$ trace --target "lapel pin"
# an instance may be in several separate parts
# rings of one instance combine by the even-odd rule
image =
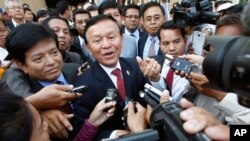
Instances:
[[[130,73],[127,69],[126,71],[127,75],[130,75]]]

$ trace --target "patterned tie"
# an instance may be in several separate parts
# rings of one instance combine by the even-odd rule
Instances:
[[[126,93],[125,88],[124,81],[121,75],[121,71],[117,68],[116,69],[112,71],[112,74],[116,76],[117,78],[117,88],[120,95],[124,102],[126,99]]]
[[[156,41],[154,37],[153,37],[149,40],[151,40],[151,43],[148,55],[148,57],[155,56],[156,55],[155,52],[155,41]]]
[[[62,107],[61,110],[65,112],[66,114],[70,114],[74,112],[73,111],[69,103],[68,103]],[[64,83],[60,81],[56,81],[56,84],[63,85],[64,85]]]
[[[168,72],[165,80],[166,80],[166,83],[168,87],[170,95],[172,95],[172,86],[173,82],[174,70],[170,69],[169,70]]]

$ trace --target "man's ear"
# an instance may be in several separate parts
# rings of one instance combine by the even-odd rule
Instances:
[[[15,62],[18,67],[26,74],[28,73],[27,69],[25,65],[25,64],[22,63],[16,60]]]

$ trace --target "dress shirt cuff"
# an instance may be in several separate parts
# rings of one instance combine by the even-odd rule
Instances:
[[[241,106],[238,104],[237,99],[237,95],[233,93],[227,93],[225,97],[219,102],[216,105],[217,108],[222,110],[226,112],[227,113],[233,114],[241,111]]]
[[[151,85],[152,83],[152,87],[153,86],[161,91],[165,90],[166,89],[165,84],[165,82],[162,76],[161,76],[159,81],[157,82],[151,81],[149,78]]]
[[[116,136],[117,130],[114,130],[110,135],[109,139],[110,138],[116,138]]]

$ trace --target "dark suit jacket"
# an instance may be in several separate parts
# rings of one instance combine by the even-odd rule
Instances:
[[[15,27],[11,19],[10,21],[9,21],[6,23],[9,30],[12,31]]]
[[[138,42],[138,57],[139,55],[142,59],[143,57],[144,47],[146,43],[148,36],[148,34],[145,34],[141,37],[140,38]],[[162,53],[160,49],[159,48],[157,55],[162,55]]]
[[[78,100],[74,102],[74,113],[75,117],[74,122],[74,129],[76,129],[76,135],[79,130],[83,124],[85,119],[87,119],[99,101],[103,99],[106,95],[107,89],[111,88],[115,88],[115,86],[110,78],[103,69],[97,61],[91,68],[91,69],[87,71],[82,75],[75,79],[76,81],[73,86],[88,85],[89,90],[82,95]],[[123,76],[125,84],[126,93],[127,97],[138,101],[145,106],[144,102],[139,96],[139,91],[144,89],[144,84],[148,81],[144,77],[140,70],[138,65],[135,59],[129,58],[120,58],[120,62]],[[98,133],[95,138],[95,140],[100,140],[100,139],[109,137],[112,131],[118,129],[124,129],[121,118],[123,114],[123,109],[125,105],[120,96],[118,94],[115,98],[117,103],[115,112],[114,116],[109,119],[101,125]]]
[[[93,63],[91,59],[83,53],[82,47],[81,46],[80,41],[77,35],[74,39],[74,41],[72,45],[73,46],[71,46],[69,51],[78,53],[80,56],[83,62],[89,62],[91,65]]]
[[[64,63],[75,63],[80,65],[84,63],[83,62],[80,57],[80,55],[74,52],[66,51],[64,52],[63,53],[62,57],[63,55],[63,59]]]

